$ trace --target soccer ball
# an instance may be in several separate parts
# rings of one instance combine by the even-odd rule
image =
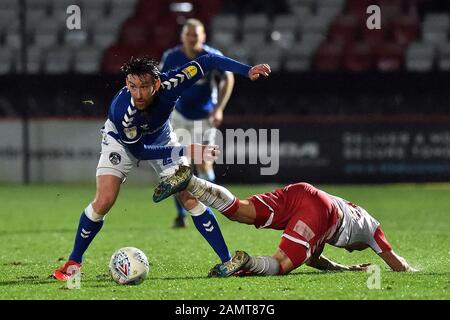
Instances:
[[[137,285],[144,281],[148,274],[149,270],[149,265],[148,260],[145,254],[140,250],[136,248],[132,247],[125,247],[118,250],[112,255],[109,266],[109,270],[112,277],[115,282],[122,285],[129,284]]]

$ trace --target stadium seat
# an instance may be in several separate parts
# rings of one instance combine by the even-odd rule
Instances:
[[[243,17],[242,24],[242,31],[244,34],[247,33],[263,33],[267,31],[270,27],[269,26],[269,21],[267,15],[263,14],[250,14],[252,15],[247,15]]]
[[[115,45],[105,50],[102,61],[102,69],[104,73],[109,74],[116,74],[120,73],[120,68],[124,62],[128,61],[131,56],[130,50],[126,46],[120,45]]]
[[[336,71],[340,70],[342,65],[343,51],[343,46],[338,43],[324,43],[318,49],[314,58],[314,65],[317,70],[326,72],[331,71]]]
[[[295,16],[291,14],[282,14],[284,15],[279,15],[275,16],[273,22],[272,27],[272,31],[292,31],[296,32],[298,29],[300,25],[300,21],[299,21],[298,17]]]
[[[36,31],[34,37],[34,42],[35,46],[43,48],[48,48],[56,45],[58,41],[59,32],[62,27],[58,21],[50,19],[47,19],[41,23],[36,27]]]
[[[66,11],[69,6],[72,5],[76,5],[80,7],[81,9],[82,5],[82,0],[50,0],[50,4],[51,10],[53,13],[57,13],[57,12],[66,14],[67,15]]]
[[[81,12],[85,12],[91,10],[92,10],[96,12],[105,12],[109,6],[110,2],[110,0],[82,0],[82,7],[83,11]]]
[[[376,51],[375,56],[377,70],[384,72],[399,71],[403,65],[404,55],[404,50],[401,45],[395,43],[389,42],[385,42],[375,47]]]
[[[346,11],[351,14],[360,17],[366,16],[367,15],[366,11],[369,6],[374,4],[374,0],[347,0]]]
[[[44,64],[44,71],[49,74],[53,74],[66,73],[70,71],[72,64],[73,51],[69,48],[65,47],[55,47],[57,48],[50,49],[47,53]]]
[[[223,32],[219,31],[214,31],[211,35],[212,41],[212,45],[215,47],[221,48],[232,45],[235,43],[236,39],[235,33],[234,32],[224,31]]]
[[[386,22],[382,22],[382,26],[381,29],[369,29],[364,25],[360,28],[360,33],[362,40],[366,42],[373,47],[379,46],[382,43],[388,40],[389,33],[388,33],[391,28],[387,20]]]
[[[117,22],[116,23],[120,25],[125,22],[128,18],[133,17],[135,14],[135,8],[133,7],[121,7],[119,6],[114,8],[114,9],[110,11],[108,17],[113,20]],[[146,23],[148,26],[149,22],[149,18],[153,16],[151,14],[147,14],[142,12],[138,17],[140,21],[143,21],[142,17],[146,17]],[[150,22],[154,22],[156,21],[152,21]]]
[[[141,21],[134,18],[129,18],[124,24],[121,31],[120,40],[121,43],[131,48],[138,48],[144,46],[150,37],[150,29],[146,24]]]
[[[26,11],[27,27],[28,29],[32,29],[34,28],[47,19],[48,16],[46,10],[43,8],[37,8],[35,9]]]
[[[317,8],[322,7],[333,7],[341,9],[343,9],[345,8],[346,0],[317,0],[316,3]]]
[[[241,62],[249,64],[250,63],[250,59],[251,53],[249,49],[239,44],[235,44],[234,46],[226,47],[223,50],[226,55]]]
[[[344,56],[344,66],[346,70],[353,72],[363,72],[371,70],[373,66],[373,54],[372,47],[368,43],[364,42],[359,42],[351,45],[347,47]]]
[[[407,45],[418,37],[418,31],[419,21],[417,15],[403,15],[395,18],[392,22],[392,31],[394,42],[403,46]]]
[[[17,11],[18,11],[19,7],[19,2],[16,0],[3,0],[1,1],[0,2],[0,10],[9,9],[7,10],[11,9]]]
[[[294,16],[297,17],[297,18],[301,25],[306,19],[307,19],[313,15],[312,10],[313,9],[309,6],[306,7],[301,5],[302,6],[296,6],[292,7],[290,11],[291,11]]]
[[[211,18],[217,15],[220,11],[223,5],[223,1],[221,0],[206,0],[208,1],[200,0],[193,0],[194,7],[200,20],[207,25],[211,22]]]
[[[3,63],[0,63],[0,73],[1,75],[6,74],[12,72],[14,63],[14,53],[12,49],[8,47],[0,47],[0,61]]]
[[[259,50],[255,53],[253,61],[253,65],[262,63],[266,63],[270,65],[272,71],[274,72],[278,72],[281,68],[282,54],[282,49],[279,47],[274,45],[271,45],[264,47],[264,50]]]
[[[313,54],[317,48],[312,46],[307,43],[298,43],[291,48],[291,49],[286,52],[286,61],[284,67],[285,70],[291,72],[299,72],[308,70],[310,67]]]
[[[82,47],[86,44],[88,43],[88,33],[85,28],[84,30],[83,28],[79,30],[64,30],[63,37],[63,42],[65,46],[73,48],[78,48]]]
[[[170,20],[164,23],[160,23],[152,27],[152,33],[153,35],[151,39],[158,39],[157,43],[152,42],[153,45],[158,46],[158,48],[162,48],[162,52],[163,51],[178,44],[179,42],[179,34],[180,32],[179,28],[175,22]]]
[[[81,27],[82,29],[91,31],[91,30],[95,29],[97,23],[101,22],[109,18],[110,17],[106,15],[104,8],[100,6],[94,7],[86,7],[86,5],[82,5],[84,6],[81,9]]]
[[[345,5],[345,0],[319,0],[317,1],[316,10],[316,15],[326,16],[330,20],[334,20],[338,15],[342,13]]]
[[[14,9],[0,9],[0,35],[2,30],[10,25],[13,21],[17,19],[18,15],[18,11],[17,11]]]
[[[30,46],[29,48],[28,46],[27,57],[27,73],[32,74],[40,73],[42,69],[43,57],[44,50],[40,47],[34,46]],[[15,64],[15,68],[16,72],[21,72],[21,63],[20,59],[16,59]]]
[[[302,34],[301,41],[301,43],[310,47],[314,50],[315,50],[326,40],[326,36],[322,34]]]
[[[102,50],[99,48],[92,47],[88,47],[82,48],[75,51],[74,66],[74,71],[78,73],[88,74],[92,74],[100,72],[100,65]]]
[[[262,32],[251,32],[243,34],[242,39],[241,45],[247,48],[251,51],[253,52],[258,49],[262,48],[266,43],[266,35],[265,33],[261,31]]]
[[[13,23],[9,25],[9,26],[5,28],[4,45],[11,48],[15,49],[19,49],[21,45],[21,39],[20,34],[19,25],[17,21],[13,21]]]
[[[450,71],[450,42],[446,42],[448,43],[442,44],[439,48],[439,56],[438,65],[440,70],[445,71]]]
[[[410,45],[407,50],[406,55],[406,64],[407,70],[414,71],[422,72],[429,71],[433,68],[434,59],[435,55],[435,50],[432,44],[421,42],[415,42]]]
[[[325,35],[328,31],[329,26],[331,22],[327,20],[326,17],[320,16],[315,15],[310,17],[306,20],[304,22],[301,29],[302,34],[323,34]]]
[[[429,31],[434,31],[434,32],[443,30],[448,31],[450,28],[450,17],[448,13],[429,13],[425,15],[423,22],[423,29]]]
[[[292,47],[296,41],[296,34],[292,31],[286,30],[284,31],[272,31],[270,35],[270,40],[271,38],[272,43],[279,47],[284,49],[288,49]]]
[[[211,26],[210,26],[212,33],[220,32],[224,32],[236,34],[237,32],[240,28],[240,21],[237,15],[229,14],[225,15],[218,15],[213,18],[211,22]]]
[[[359,31],[359,27],[362,25],[361,21],[357,16],[353,15],[341,15],[331,24],[328,36],[331,41],[336,42],[343,44],[350,44],[355,41],[356,38]]]

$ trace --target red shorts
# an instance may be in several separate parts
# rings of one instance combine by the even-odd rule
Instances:
[[[256,215],[255,226],[259,228],[268,228],[284,230],[279,247],[289,258],[296,267],[300,266],[314,253],[316,249],[322,246],[328,238],[332,236],[337,227],[339,218],[338,209],[332,198],[324,192],[306,183],[300,183],[298,184],[290,185],[282,189],[275,190],[274,192],[254,196],[248,199],[254,204],[257,216]]]

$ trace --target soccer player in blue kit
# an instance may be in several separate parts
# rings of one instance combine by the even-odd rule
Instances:
[[[67,281],[73,273],[81,267],[83,254],[102,227],[105,216],[113,205],[119,193],[120,187],[137,161],[148,160],[161,179],[171,176],[181,164],[188,164],[187,158],[197,161],[216,159],[218,150],[216,146],[193,144],[186,146],[180,146],[169,122],[169,118],[180,95],[208,72],[214,69],[226,70],[255,80],[262,76],[269,76],[270,68],[266,63],[251,67],[223,56],[208,54],[200,57],[176,69],[166,73],[159,73],[157,62],[146,57],[140,58],[132,58],[120,68],[126,78],[126,86],[119,91],[113,99],[109,109],[108,117],[102,130],[103,137],[101,147],[102,148],[96,174],[97,180],[97,191],[94,199],[81,214],[73,248],[68,261],[64,265],[53,272],[53,277],[58,280]],[[187,191],[178,192],[178,197],[185,209],[191,213],[195,226],[221,259],[222,263],[227,263],[232,273],[238,266],[234,265],[218,224],[212,211]]]
[[[198,143],[211,145],[215,145],[216,128],[219,127],[223,119],[223,112],[230,97],[234,86],[234,78],[233,73],[217,69],[207,73],[204,77],[188,89],[184,91],[175,106],[175,110],[172,115],[172,124],[175,131],[181,129],[187,130],[190,134],[192,143]],[[188,19],[184,25],[181,32],[181,40],[182,44],[166,51],[163,55],[161,62],[160,68],[163,73],[179,67],[200,56],[210,53],[224,55],[218,50],[210,47],[205,44],[206,38],[205,29],[203,23],[196,19]],[[198,177],[211,182],[215,182],[215,175],[212,161],[203,161],[202,163],[195,165]],[[186,213],[183,207],[175,197],[175,202],[178,213],[173,225],[175,228],[186,227],[187,223]],[[219,84],[216,78],[220,78]]]

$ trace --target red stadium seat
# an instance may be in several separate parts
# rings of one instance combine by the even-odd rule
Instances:
[[[329,43],[329,42],[321,45],[316,54],[314,60],[314,64],[315,68],[319,71],[336,71],[341,68],[343,53],[343,46],[338,43]]]
[[[366,16],[367,14],[366,12],[368,7],[373,4],[374,4],[374,0],[347,0],[347,8],[346,6],[347,12],[348,12],[354,15],[356,15],[360,17]]]
[[[123,63],[130,59],[132,54],[129,49],[125,46],[121,45],[114,45],[106,50],[103,56],[102,67],[103,72],[109,74],[115,74],[120,73],[120,68]]]
[[[180,26],[175,23],[177,22],[165,20],[165,23],[161,23],[152,27],[153,35],[148,41],[148,42],[156,45],[157,47],[161,47],[166,49],[176,45],[179,43]]]
[[[392,23],[392,32],[395,43],[405,46],[418,37],[419,30],[419,21],[417,15],[404,15],[402,16],[396,17]]]
[[[362,21],[358,17],[354,15],[342,15],[337,18],[332,24],[329,30],[329,39],[333,42],[337,42],[343,44],[348,44],[354,42],[356,38]]]
[[[362,40],[366,42],[373,47],[377,46],[385,41],[388,36],[387,32],[391,29],[390,28],[387,22],[385,23],[382,22],[382,26],[381,29],[368,29],[364,24],[361,30],[361,36]]]
[[[364,42],[359,42],[347,47],[344,57],[344,66],[346,70],[354,72],[360,72],[369,71],[373,66],[373,54],[372,47],[368,43]]]
[[[160,60],[165,49],[168,49],[166,48],[160,47],[153,45],[149,45],[139,48],[134,52],[135,56],[144,56],[146,55],[150,57],[159,61]]]
[[[222,1],[220,0],[193,0],[195,10],[197,14],[199,19],[204,23],[208,25],[213,17],[219,13],[222,7]]]
[[[132,17],[127,20],[123,25],[120,40],[121,44],[125,45],[131,48],[137,48],[141,47],[146,44],[146,43],[150,37],[151,28],[142,21],[136,18],[137,17]]]
[[[385,43],[377,47],[376,56],[376,66],[379,71],[387,72],[392,71],[396,71],[400,70],[403,64],[404,58],[404,49],[401,45],[393,43]]]

